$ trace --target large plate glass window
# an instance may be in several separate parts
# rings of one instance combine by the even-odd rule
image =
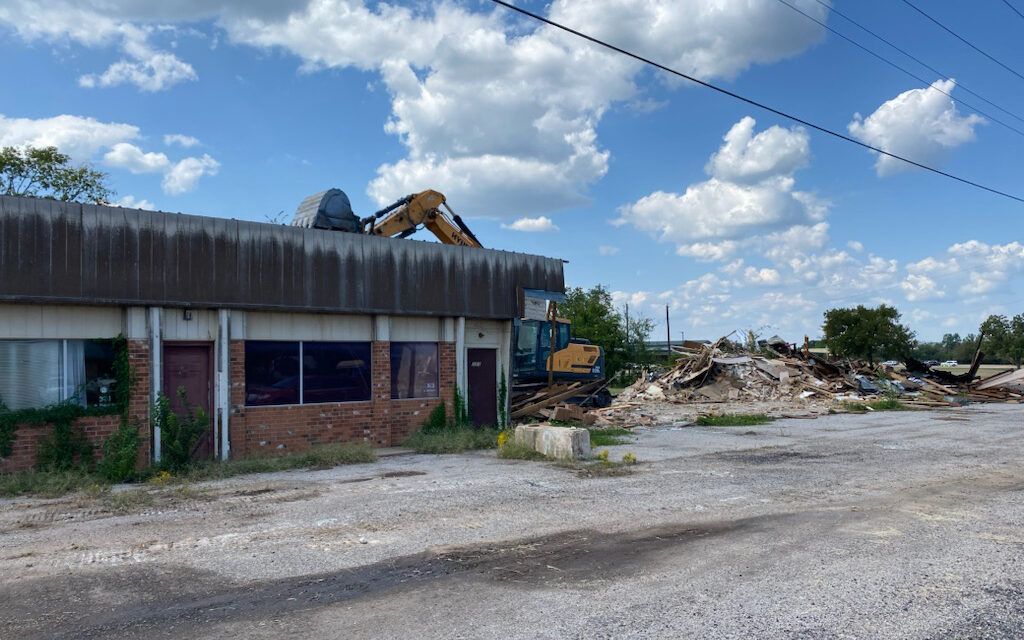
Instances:
[[[302,346],[303,372],[303,404],[337,402],[368,401],[371,397],[371,353],[370,344],[366,342],[304,342]]]
[[[86,407],[112,405],[114,389],[117,381],[114,372],[115,349],[110,339],[91,340],[0,340],[0,402],[10,410],[17,410],[43,407],[62,402],[72,402]]]
[[[391,380],[391,398],[396,399],[419,398],[439,398],[439,378],[438,345],[434,342],[392,342],[390,348]]]
[[[255,406],[300,404],[300,342],[264,341],[245,341],[245,393],[246,405]]]

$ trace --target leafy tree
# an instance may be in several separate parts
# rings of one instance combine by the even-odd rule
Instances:
[[[651,357],[645,346],[653,328],[653,321],[645,318],[630,318],[628,333],[624,317],[615,309],[610,292],[601,284],[588,290],[578,287],[567,290],[567,301],[558,306],[559,315],[568,318],[572,323],[573,337],[584,338],[603,348],[605,352],[606,375],[610,378],[630,364],[642,364],[650,361]]]
[[[916,343],[914,333],[907,327],[899,323],[901,315],[895,308],[883,304],[876,308],[869,308],[859,305],[855,308],[842,308],[832,309],[825,312],[823,329],[826,343],[830,352],[840,356],[865,358],[873,365],[877,356],[889,358],[894,357],[903,357],[911,352]]]
[[[92,169],[87,165],[72,166],[69,156],[60,152],[53,146],[39,148],[28,146],[21,148],[8,146],[0,149],[0,194],[6,195],[42,197],[65,201],[107,203],[114,192],[105,185],[106,174]]]
[[[981,325],[979,330],[985,333],[984,348],[997,359],[1012,363],[1019,368],[1024,360],[1024,314],[1018,314],[1011,319],[1001,315],[990,315]]]

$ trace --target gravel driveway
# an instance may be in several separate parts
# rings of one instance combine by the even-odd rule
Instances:
[[[839,415],[737,428],[668,428],[637,430],[634,443],[610,448],[612,460],[629,450],[642,460],[631,476],[587,479],[549,463],[498,461],[492,452],[441,456],[405,456],[324,471],[279,473],[150,490],[142,501],[131,487],[121,500],[81,495],[57,500],[0,500],[0,638],[680,638],[1024,638],[1024,405],[990,405],[943,411]]]

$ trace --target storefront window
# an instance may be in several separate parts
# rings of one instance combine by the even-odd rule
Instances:
[[[371,355],[370,344],[365,342],[306,342],[302,344],[303,352],[303,404],[318,403],[364,401],[371,400]]]
[[[392,342],[390,348],[391,382],[391,397],[395,399],[418,398],[439,398],[438,344],[431,342]]]
[[[299,366],[300,346],[299,342],[254,341],[246,341],[245,346],[245,365],[246,405],[253,406],[299,404],[300,393]]]
[[[0,402],[10,410],[38,408],[66,401],[71,401],[86,406],[113,405],[113,390],[117,381],[114,372],[115,349],[111,340],[107,339],[90,340],[0,340]]]

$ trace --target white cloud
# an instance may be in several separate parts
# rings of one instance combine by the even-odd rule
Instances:
[[[138,127],[122,123],[104,123],[91,118],[68,115],[37,119],[10,118],[0,115],[0,146],[55,146],[77,163],[88,163],[102,153],[101,159],[106,166],[126,170],[134,174],[163,173],[163,191],[174,196],[194,189],[200,176],[216,174],[220,163],[205,153],[202,157],[188,157],[175,161],[162,152],[147,152],[132,142],[142,138]]]
[[[178,195],[189,192],[195,189],[200,178],[204,176],[212,176],[217,174],[220,163],[205,153],[202,157],[191,157],[185,158],[172,165],[165,174],[162,183],[162,187],[165,193],[172,195]]]
[[[746,284],[751,285],[778,285],[781,279],[779,271],[771,268],[764,268],[758,269],[754,267],[747,267],[743,273],[743,277]]]
[[[853,251],[858,253],[863,252],[864,248],[863,244],[859,241],[851,240],[846,243],[847,247]]]
[[[858,112],[848,126],[850,134],[865,143],[924,164],[941,164],[952,150],[975,139],[974,126],[986,122],[982,117],[972,114],[964,117],[959,115],[954,101],[942,92],[951,93],[955,85],[955,80],[937,80],[930,88],[909,90],[884,103],[873,113],[864,119]],[[875,172],[881,177],[916,168],[892,157],[876,154]]]
[[[550,218],[544,216],[540,216],[535,218],[522,217],[509,224],[501,224],[501,228],[511,230],[525,232],[539,232],[556,231],[560,229],[554,224]]]
[[[0,115],[0,146],[21,146],[28,145],[37,147],[56,146],[62,153],[66,153],[77,163],[86,162],[102,149],[127,140],[137,139],[141,135],[138,127],[123,123],[103,123],[92,118],[69,115],[64,115],[39,119],[19,118],[10,118]]]
[[[926,276],[910,274],[900,285],[903,290],[908,301],[914,301],[925,300],[944,297],[946,292],[938,288],[936,281]]]
[[[85,88],[110,87],[126,84],[132,84],[144,91],[152,92],[161,91],[181,82],[199,79],[193,68],[169,52],[147,51],[141,57],[131,61],[122,60],[112,64],[101,74],[87,74],[79,77],[79,85]]]
[[[190,148],[199,144],[201,142],[195,137],[182,134],[165,134],[163,137],[163,141],[166,146],[179,145],[185,148]]]
[[[828,227],[821,222],[827,214],[828,205],[811,194],[795,190],[792,172],[808,163],[810,153],[807,133],[801,128],[786,129],[773,127],[754,135],[754,118],[744,117],[729,130],[720,149],[711,156],[705,170],[711,175],[709,180],[691,185],[682,193],[657,191],[620,208],[619,224],[627,223],[656,235],[660,240],[676,243],[678,254],[705,260],[723,260],[729,258],[741,244],[751,242],[754,236],[772,234],[810,235],[825,238]]]
[[[103,157],[104,163],[113,167],[124,168],[135,174],[145,173],[162,172],[169,168],[170,162],[167,156],[162,153],[151,152],[147,153],[142,151],[139,147],[129,143],[122,142],[114,145]]]
[[[634,309],[634,313],[638,315],[641,308],[651,295],[650,292],[642,291],[635,292],[613,291],[611,294],[613,304],[618,307],[628,304]]]
[[[656,106],[635,87],[645,67],[550,27],[529,23],[500,7],[477,12],[453,3],[422,3],[409,6],[353,0],[294,0],[290,2],[224,0],[214,3],[186,0],[164,3],[142,3],[137,0],[11,0],[0,7],[0,19],[26,40],[72,41],[91,47],[119,46],[125,56],[102,73],[83,75],[82,83],[91,87],[130,83],[151,92],[197,77],[192,65],[157,46],[166,23],[214,21],[233,43],[281,49],[300,57],[302,71],[352,67],[378,74],[391,99],[391,114],[384,127],[405,145],[407,157],[381,166],[367,193],[380,204],[425,188],[440,188],[464,215],[499,217],[533,216],[588,202],[587,188],[608,171],[609,154],[598,141],[597,128],[605,112],[615,103]],[[733,77],[752,65],[769,63],[798,54],[822,40],[825,30],[777,3],[751,0],[724,3],[717,0],[554,0],[548,14],[704,78]],[[828,11],[814,0],[795,0],[802,9],[824,20]]]
[[[616,246],[604,245],[600,245],[598,248],[598,253],[603,256],[609,256],[618,254],[620,252],[620,248]]]
[[[320,0],[284,19],[222,21],[233,40],[259,46],[284,48],[302,57],[306,69],[349,66],[378,71],[392,98],[392,113],[385,130],[399,137],[409,150],[406,159],[383,165],[367,191],[378,203],[390,202],[399,194],[431,187],[440,188],[467,214],[499,217],[546,212],[586,203],[586,188],[608,171],[608,152],[601,148],[596,133],[598,122],[612,102],[634,100],[639,65],[547,27],[526,26],[502,9],[479,15],[445,3],[420,11],[386,5],[370,8],[356,1]],[[713,4],[707,0],[634,2],[555,0],[549,14],[598,34],[612,31],[619,42],[661,54],[704,77],[732,76],[753,63],[766,63],[798,53],[821,39],[821,28],[788,15],[770,2]],[[824,16],[821,6],[802,0],[809,10]]]
[[[751,184],[780,175],[788,175],[807,165],[810,157],[809,136],[801,127],[789,130],[774,125],[754,136],[755,120],[747,115],[734,125],[724,137],[725,144],[712,155],[705,169],[708,174],[725,181],[743,184]]]
[[[137,199],[131,195],[125,195],[117,200],[114,204],[121,207],[137,209],[154,210],[155,206],[151,201],[144,199]]]

